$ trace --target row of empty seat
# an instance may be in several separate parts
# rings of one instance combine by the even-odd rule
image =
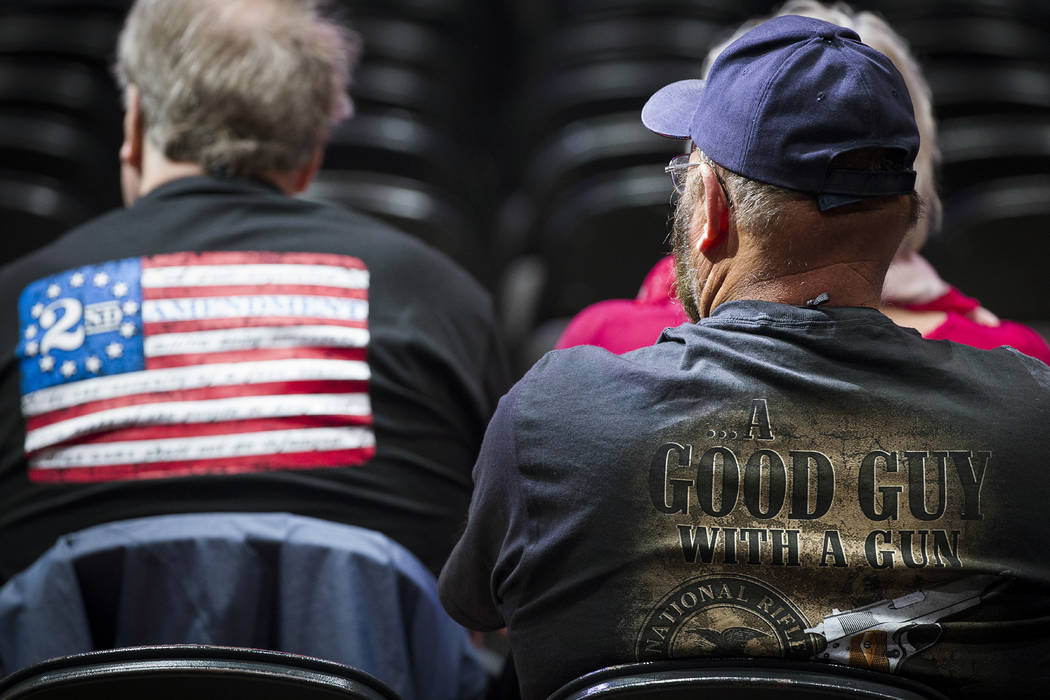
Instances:
[[[363,40],[363,53],[350,88],[357,114],[337,127],[327,150],[323,170],[305,196],[358,208],[383,218],[446,252],[484,281],[487,271],[487,220],[497,192],[494,162],[488,148],[489,100],[483,67],[488,65],[491,8],[476,0],[377,2],[345,0],[335,6]]]
[[[637,114],[649,93],[671,80],[696,76],[707,50],[747,18],[770,12],[779,4],[768,0],[592,0],[526,2],[522,0],[340,0],[334,6],[361,35],[365,49],[351,89],[358,114],[335,131],[321,174],[306,196],[358,208],[390,221],[449,253],[498,294],[509,342],[517,348],[546,321],[565,318],[597,299],[631,296],[650,265],[664,254],[670,194],[661,169],[676,147],[641,127]],[[1050,317],[1041,300],[1050,292],[1031,255],[1006,258],[1042,245],[1035,233],[1050,215],[1036,203],[1049,200],[1043,178],[1050,165],[1050,9],[1022,0],[866,0],[856,5],[879,12],[909,41],[932,86],[943,155],[940,182],[946,205],[945,231],[929,243],[927,254],[944,275],[1003,315],[1031,321]],[[116,153],[120,140],[120,98],[110,74],[116,35],[131,0],[10,0],[0,6],[0,213],[12,224],[1,255],[4,260],[39,246],[80,221],[119,204]],[[981,256],[980,268],[968,251],[990,237],[998,241],[1002,255]],[[1014,211],[1002,193],[1019,183],[1028,204]]]
[[[9,3],[0,6],[0,212],[10,231],[1,244],[0,252],[5,260],[43,245],[71,226],[121,203],[116,159],[121,135],[121,101],[110,71],[116,36],[127,6],[116,2],[82,3],[39,3]]]

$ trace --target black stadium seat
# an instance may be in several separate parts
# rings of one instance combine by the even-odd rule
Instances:
[[[599,19],[560,24],[538,38],[528,48],[523,67],[527,73],[538,74],[582,64],[624,60],[680,58],[692,62],[697,73],[709,47],[725,34],[726,28],[722,23],[703,19],[671,17],[635,17]]]
[[[607,298],[632,298],[646,273],[670,248],[665,242],[670,206],[670,184],[661,167],[636,166],[588,178],[550,204],[539,220],[538,229],[544,258],[550,267],[550,281],[540,318],[570,315],[586,305]]]
[[[927,244],[926,253],[945,279],[957,284],[964,290],[980,299],[986,307],[1007,318],[1038,322],[1047,320],[1046,300],[1050,297],[1050,275],[1046,274],[1046,237],[1050,227],[1050,167],[1038,174],[984,181],[956,192],[945,203],[945,219],[942,233]]]
[[[113,61],[116,36],[120,27],[121,15],[98,12],[89,12],[73,14],[45,13],[4,13],[0,7],[0,55],[37,56],[54,56],[79,59],[107,67]]]
[[[546,74],[524,88],[515,100],[517,106],[511,119],[511,129],[517,136],[517,147],[526,151],[546,134],[576,120],[621,111],[639,111],[647,96],[670,80],[684,79],[697,76],[699,69],[695,60],[670,59],[630,60],[589,63]]]
[[[3,223],[5,235],[0,238],[0,264],[32,251],[49,243],[67,230],[102,211],[80,199],[80,192],[71,189],[59,181],[29,175],[24,172],[0,171],[0,219]]]
[[[441,250],[481,277],[485,256],[485,242],[478,231],[478,222],[473,219],[468,208],[452,194],[420,180],[401,176],[363,171],[326,169],[320,172],[303,196],[308,199],[330,202],[365,212],[383,220]]]
[[[86,199],[93,202],[102,210],[120,204],[119,175],[116,153],[105,147],[103,143],[88,126],[56,113],[0,110],[0,161],[5,169],[18,170],[57,179],[83,192]]]
[[[675,143],[657,135],[644,128],[637,117],[637,109],[627,112],[609,113],[573,122],[550,134],[547,140],[536,146],[523,174],[523,187],[540,201],[554,196],[582,179],[608,171],[636,165],[649,165],[657,173],[676,152]]]
[[[115,81],[108,73],[79,62],[61,59],[35,58],[31,60],[18,56],[0,55],[0,111],[33,109],[46,110],[75,119],[88,126],[100,137],[115,148],[120,144],[122,110],[119,92]]]
[[[939,126],[939,141],[942,152],[942,178],[947,194],[985,181],[1018,175],[1046,173],[1050,171],[1050,120],[1044,116],[1007,114],[961,117],[941,122]]]
[[[935,100],[935,111],[939,119],[987,114],[1041,114],[1044,119],[1050,119],[1050,62],[1008,61],[994,62],[974,60],[935,63],[925,72]]]
[[[0,700],[79,700],[83,698],[106,698],[110,700],[154,700],[242,698],[257,700],[284,700],[289,697],[304,700],[397,700],[399,696],[384,684],[365,672],[332,662],[283,652],[203,645],[161,645],[155,646],[121,648],[52,659],[19,671],[0,681]]]
[[[709,697],[721,700],[888,700],[947,700],[943,694],[925,685],[888,674],[828,664],[777,659],[686,659],[664,662],[647,662],[610,667],[583,676],[565,685],[551,696],[549,700],[692,700]]]
[[[945,16],[931,16],[912,19],[903,19],[893,23],[894,28],[909,41],[914,52],[927,59],[940,58],[957,58],[978,56],[993,59],[1019,59],[1041,61],[1050,60],[1050,44],[1047,40],[1046,27],[1042,27],[1011,17]]]

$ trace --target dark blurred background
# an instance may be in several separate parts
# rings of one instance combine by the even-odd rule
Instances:
[[[365,51],[351,88],[357,115],[338,129],[326,153],[325,166],[306,196],[352,206],[392,222],[441,249],[467,267],[495,295],[518,373],[551,345],[569,317],[588,304],[609,297],[632,298],[647,271],[664,253],[671,188],[661,166],[679,150],[676,143],[651,134],[639,124],[639,109],[652,91],[673,80],[697,76],[708,48],[752,15],[768,13],[781,3],[761,0],[341,0],[333,5],[363,38]],[[943,156],[939,179],[945,210],[944,228],[922,251],[945,278],[1001,316],[1025,322],[1046,335],[1050,327],[1050,274],[1046,273],[1050,214],[1050,3],[1039,0],[860,0],[851,6],[879,12],[908,40],[931,85]],[[131,0],[0,0],[0,263],[46,244],[69,228],[120,203],[117,153],[121,136],[121,100],[111,73],[116,36]]]

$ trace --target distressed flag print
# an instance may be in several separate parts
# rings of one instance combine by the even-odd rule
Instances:
[[[366,463],[376,451],[369,393],[368,269],[358,258],[332,254],[244,252],[171,253],[86,265],[33,281],[19,297],[20,338],[17,350],[22,376],[22,409],[26,422],[25,450],[31,479],[40,482],[83,482],[350,466]]]

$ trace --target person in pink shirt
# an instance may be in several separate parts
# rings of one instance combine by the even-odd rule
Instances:
[[[940,157],[929,87],[903,39],[878,16],[868,12],[856,12],[842,2],[829,7],[815,0],[789,0],[774,14],[810,16],[854,29],[866,43],[888,56],[901,72],[910,91],[922,144],[914,166],[917,173],[916,187],[925,205],[921,220],[906,236],[887,273],[883,290],[881,311],[899,325],[916,329],[927,339],[949,340],[985,349],[1007,345],[1050,364],[1050,347],[1042,336],[1023,324],[1001,319],[955,287],[944,281],[919,252],[929,234],[939,229],[942,205],[935,186],[935,169]],[[689,320],[676,299],[674,261],[670,255],[660,260],[647,275],[635,299],[615,299],[598,302],[586,308],[571,320],[556,344],[556,350],[579,345],[597,345],[618,354],[653,344],[665,328],[677,326]],[[762,18],[746,22],[730,39],[710,49],[706,65],[734,39],[768,18]]]

